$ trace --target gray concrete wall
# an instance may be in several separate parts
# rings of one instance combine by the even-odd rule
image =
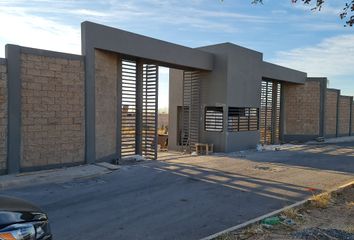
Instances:
[[[228,64],[227,93],[227,102],[228,106],[233,107],[260,107],[261,83],[263,74],[261,65],[262,66],[263,62],[261,53],[231,44],[227,44],[228,50]]]
[[[251,107],[260,108],[261,84],[263,74],[261,66],[263,62],[261,53],[241,47],[231,44],[230,43],[228,53],[229,53],[228,64],[227,98],[227,107]],[[237,151],[245,149],[255,148],[259,141],[260,136],[258,131],[248,131],[244,132],[226,132],[226,151],[229,152]],[[227,114],[226,116],[225,128],[227,129]]]
[[[170,69],[169,76],[169,123],[168,128],[169,126],[168,133],[169,137],[168,141],[168,146],[169,150],[180,150],[180,148],[177,143],[177,135],[178,137],[177,130],[178,128],[177,123],[178,125],[177,117],[178,119],[177,110],[178,106],[182,106],[183,104],[183,71],[181,70],[174,69]]]
[[[243,132],[228,132],[227,137],[227,145],[226,152],[233,152],[248,149],[255,149],[256,147],[259,142],[260,136],[260,132],[258,131],[245,131]]]
[[[7,168],[7,120],[8,122],[7,113],[7,103],[8,105],[7,96],[7,67],[6,60],[0,58],[0,175],[5,173]]]
[[[96,160],[109,158],[116,154],[116,145],[118,140],[116,132],[117,126],[117,111],[118,107],[117,94],[117,79],[118,59],[117,54],[99,50],[95,50],[95,75],[96,82],[95,86],[96,92],[96,122]]]
[[[200,134],[201,142],[206,143],[214,143],[214,151],[218,152],[222,152],[226,151],[226,133],[227,109],[227,90],[228,74],[228,70],[229,54],[228,56],[229,44],[218,44],[220,45],[215,45],[198,48],[204,51],[214,54],[214,63],[212,72],[205,72],[202,77],[201,84],[201,101],[202,111],[201,109],[202,117],[200,127]],[[224,132],[213,132],[205,131],[205,118],[205,106],[218,106],[223,107],[224,125]]]

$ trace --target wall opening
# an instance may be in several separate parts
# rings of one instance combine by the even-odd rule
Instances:
[[[148,159],[157,159],[157,146],[158,114],[158,66],[150,64],[142,64],[142,92],[137,92],[137,77],[139,69],[135,61],[127,60],[122,60],[122,83],[121,134],[121,156],[123,157],[135,155],[139,151],[136,149],[141,149],[141,154]],[[141,111],[141,124],[139,121],[137,110]],[[141,135],[141,142],[137,140],[139,135]],[[142,94],[142,96],[137,96],[137,94]],[[140,124],[141,128],[136,127]],[[137,102],[142,100],[142,103]],[[137,109],[138,107],[143,109]]]

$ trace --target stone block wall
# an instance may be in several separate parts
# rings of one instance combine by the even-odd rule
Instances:
[[[32,168],[54,165],[70,164],[75,163],[84,162],[85,121],[84,114],[84,64],[83,60],[76,60],[59,56],[43,56],[34,54],[22,53],[21,58],[21,130],[22,134],[21,139],[21,169]]]
[[[1,59],[0,60],[0,174],[4,173],[6,172],[7,164],[7,65],[5,64],[5,60]]]
[[[319,135],[320,127],[320,90],[321,90],[319,81],[306,81],[306,83],[302,85],[298,84],[283,84],[284,97],[284,101],[283,105],[284,109],[284,135],[294,136],[295,135],[302,135],[315,136]]]
[[[339,116],[337,117],[339,117],[338,121],[339,121],[338,131],[338,135],[341,136],[347,136],[349,135],[350,117],[350,108],[351,98],[347,96],[340,96],[339,99],[339,112],[338,110]]]
[[[351,114],[352,112],[351,125],[351,136],[354,136],[354,102],[352,102],[352,109]]]
[[[336,136],[337,120],[337,101],[339,92],[340,91],[327,89],[326,93],[325,108],[325,132],[327,137],[334,137]]]
[[[116,144],[118,139],[116,134],[117,124],[117,79],[118,59],[117,54],[99,50],[95,50],[95,65],[96,83],[95,87],[96,95],[95,102],[96,100],[96,159],[98,160],[111,157],[116,153]]]

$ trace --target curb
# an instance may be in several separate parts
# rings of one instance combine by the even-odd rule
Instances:
[[[271,217],[291,208],[296,207],[305,203],[312,199],[312,196],[308,198],[300,201],[290,205],[274,211],[261,216],[247,221],[241,224],[228,228],[224,230],[208,236],[201,239],[199,240],[211,240],[224,234],[237,230],[247,227],[247,226],[258,222],[264,219],[265,218]],[[322,195],[331,192],[339,190],[347,187],[354,184],[354,180],[350,182],[342,185],[319,194],[317,195]]]

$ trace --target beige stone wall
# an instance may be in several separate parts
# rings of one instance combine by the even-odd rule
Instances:
[[[340,96],[339,101],[339,126],[338,133],[340,136],[343,135],[349,135],[350,109],[350,101],[351,101],[350,97],[342,96]]]
[[[325,134],[334,136],[336,133],[336,128],[337,110],[337,100],[338,92],[336,91],[332,91],[328,90],[326,91],[325,110]]]
[[[0,173],[6,170],[7,166],[7,69],[6,65],[0,64]]]
[[[96,85],[96,155],[96,159],[100,159],[112,155],[116,153],[116,146],[117,138],[116,134],[117,112],[117,73],[118,59],[116,54],[104,51],[96,50],[95,53],[95,63]]]
[[[284,130],[284,134],[293,135],[319,135],[320,115],[320,82],[314,81],[307,81],[304,85],[290,84],[284,84],[283,86],[285,99],[284,104],[285,116]]]
[[[21,54],[21,73],[22,87],[21,91],[22,99],[22,124],[21,128],[22,134],[21,168],[43,166],[55,164],[72,163],[84,161],[84,87],[84,63],[80,60],[70,60],[62,58],[47,57],[27,54]]]

